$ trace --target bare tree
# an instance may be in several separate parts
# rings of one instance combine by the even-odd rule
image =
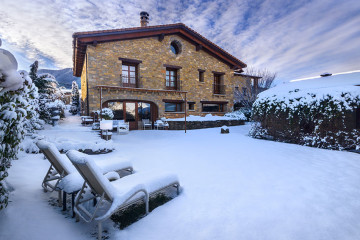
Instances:
[[[239,73],[245,80],[242,85],[235,88],[234,95],[235,104],[237,108],[251,109],[253,103],[256,99],[257,95],[261,92],[273,86],[274,79],[275,79],[277,74],[273,73],[266,69],[262,70],[251,67],[246,69],[245,73]]]
[[[250,68],[246,68],[245,73],[246,75],[262,77],[258,80],[258,86],[259,88],[264,90],[268,89],[273,86],[274,81],[276,77],[277,73],[272,72],[267,69],[257,69],[253,67],[248,67]]]

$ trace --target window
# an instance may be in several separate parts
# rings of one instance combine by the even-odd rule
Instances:
[[[204,74],[205,70],[198,69],[199,73],[199,82],[204,82]]]
[[[111,109],[112,110],[114,115],[113,119],[116,120],[122,120],[124,119],[123,114],[124,116],[123,107],[123,102],[108,102],[107,107]]]
[[[194,111],[194,109],[195,103],[193,102],[188,102],[188,107],[189,111]]]
[[[121,79],[122,87],[137,87],[136,75],[136,65],[132,64],[125,64],[125,62],[122,66],[122,74]]]
[[[176,55],[180,54],[181,52],[181,45],[179,41],[175,40],[171,42],[170,47],[171,51]]]
[[[223,73],[213,72],[214,74],[213,92],[215,94],[225,94],[225,87],[222,83],[222,79],[224,74]]]
[[[177,88],[177,70],[175,69],[167,68],[166,71],[166,88],[172,90],[176,90]]]
[[[182,103],[173,103],[165,102],[165,112],[182,112]]]
[[[210,103],[203,103],[202,106],[202,112],[224,112],[224,104]]]

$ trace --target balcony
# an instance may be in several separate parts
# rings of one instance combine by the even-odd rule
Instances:
[[[217,84],[213,84],[213,94],[224,95],[225,95],[225,87],[226,87],[225,85]]]
[[[121,75],[120,78],[120,87],[137,88],[139,88],[140,86],[139,82],[140,83],[139,79],[134,76],[135,77],[125,75]]]

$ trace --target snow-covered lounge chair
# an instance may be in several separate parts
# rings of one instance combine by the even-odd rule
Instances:
[[[65,192],[64,193],[63,200],[64,206],[62,207],[66,208],[66,201],[65,203],[66,193],[72,193],[74,198],[74,193],[78,192],[81,188],[83,183],[83,179],[66,155],[59,152],[55,145],[51,143],[44,140],[39,140],[36,144],[51,164],[49,169],[43,180],[42,185],[45,191],[49,191],[51,192],[55,190],[59,192],[59,203],[61,203],[61,191]],[[108,163],[105,161],[97,161],[97,164],[100,166],[102,174],[106,174],[110,181],[119,178],[119,174],[114,174],[113,171],[119,172],[124,170],[133,173],[133,168],[131,162],[122,159],[113,163]]]
[[[153,173],[149,174],[136,173],[111,182],[101,173],[101,171],[94,161],[86,155],[75,150],[69,150],[66,154],[72,162],[84,179],[85,181],[82,188],[78,193],[75,200],[75,211],[85,222],[98,221],[98,239],[101,239],[102,231],[102,222],[104,221],[117,211],[126,207],[136,202],[141,201],[145,201],[146,215],[148,212],[149,196],[156,194],[160,191],[172,186],[176,188],[178,195],[180,185],[177,176],[172,174],[157,174]],[[100,213],[99,207],[104,205],[105,202],[111,203],[105,212]],[[93,200],[98,199],[96,206],[92,207],[89,206],[88,202]]]
[[[45,191],[51,191],[58,190],[58,185],[61,180],[65,177],[69,175],[76,175],[78,176],[73,176],[70,178],[74,180],[77,178],[81,180],[81,184],[75,184],[78,186],[71,186],[75,190],[80,190],[83,182],[81,177],[68,158],[65,154],[61,154],[58,150],[55,145],[51,143],[44,140],[39,140],[36,144],[48,160],[51,165],[43,181],[42,185]],[[118,172],[123,170],[128,171],[131,173],[133,172],[133,168],[131,162],[122,159],[113,163],[108,163],[105,161],[96,161],[100,167],[103,174],[114,171]],[[55,184],[51,183],[56,180]]]

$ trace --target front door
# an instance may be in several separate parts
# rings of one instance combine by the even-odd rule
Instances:
[[[130,130],[136,130],[138,129],[137,110],[137,104],[134,102],[125,102],[125,116],[124,118],[125,122],[129,122],[129,126]]]

